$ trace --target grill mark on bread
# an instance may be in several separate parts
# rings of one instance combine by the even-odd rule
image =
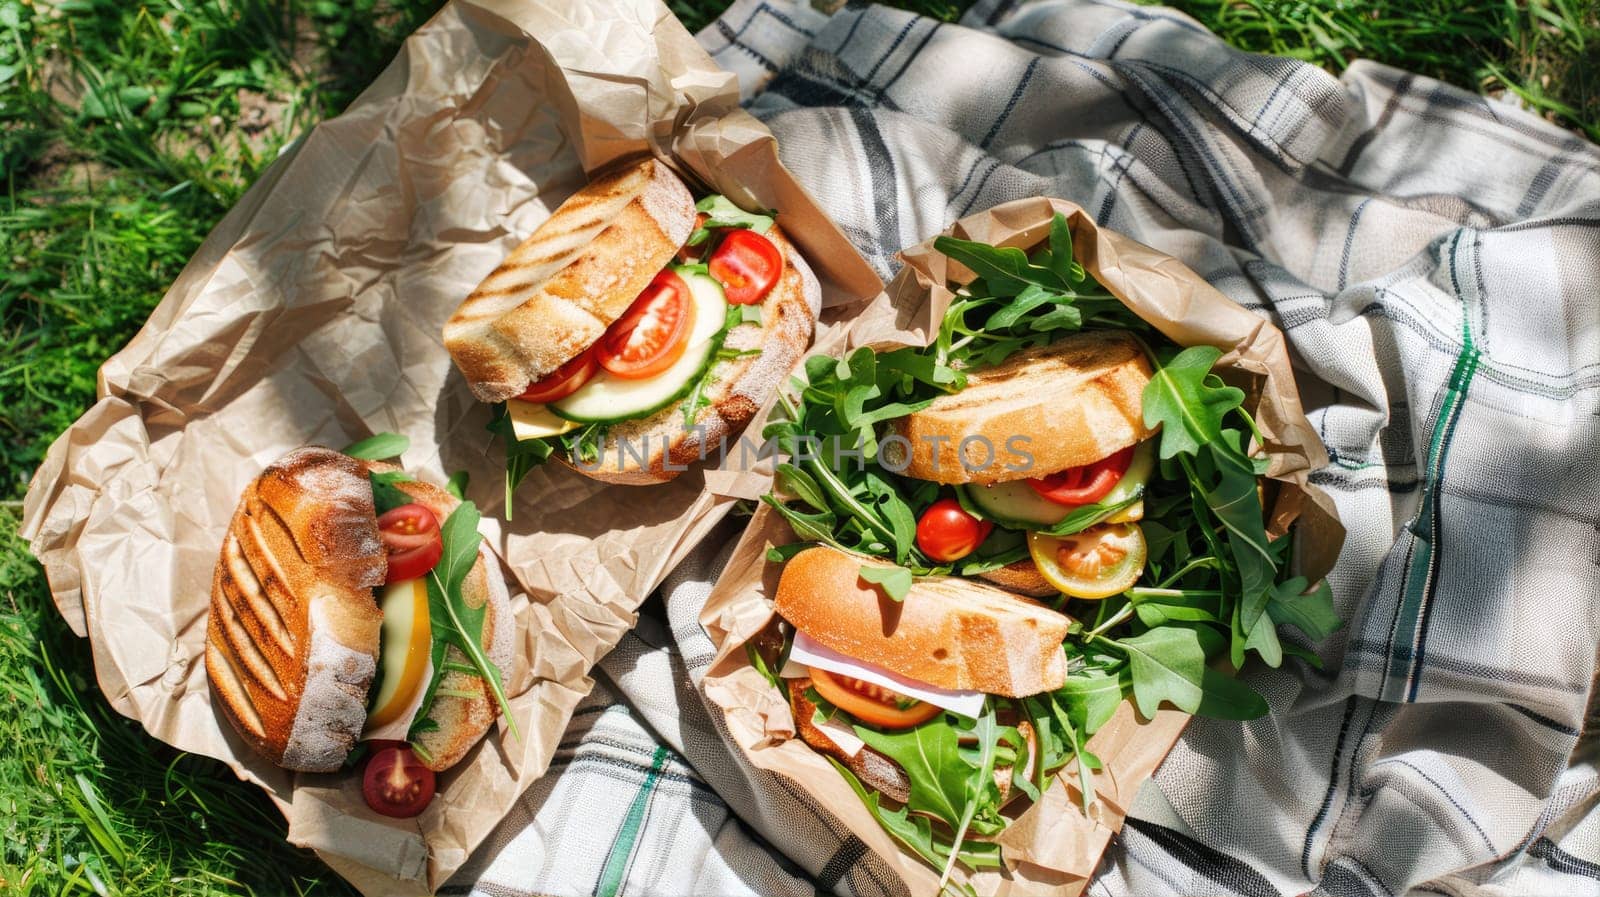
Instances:
[[[290,683],[298,682],[297,658],[292,646],[297,643],[293,633],[285,633],[292,648],[283,648],[267,633],[235,582],[229,576],[221,576],[214,589],[214,598],[228,614],[227,622],[236,621],[248,643],[249,649],[263,657],[274,678]],[[288,700],[287,686],[280,685],[271,689],[280,700]],[[224,627],[224,632],[233,640],[234,633],[231,627]],[[243,654],[244,648],[235,648],[236,653]]]
[[[279,701],[288,700],[288,694],[278,673],[259,646],[253,634],[240,617],[237,606],[224,585],[224,599],[213,602],[213,613],[220,615],[220,628],[224,636],[230,659],[239,661],[249,671],[251,681],[262,687]]]
[[[213,680],[220,679],[224,694],[243,695],[248,696],[248,689],[232,655],[213,638],[207,642],[207,673]],[[235,722],[242,725],[247,730],[246,734],[259,739],[265,735],[264,721],[251,700],[242,702],[232,701],[225,702],[224,707]]]
[[[491,403],[511,398],[585,349],[624,312],[660,268],[669,263],[692,231],[696,212],[689,190],[669,169],[651,158],[604,173],[557,208],[461,305],[443,327],[443,342],[477,398]]]
[[[298,614],[303,611],[305,604],[288,584],[288,577],[281,558],[287,557],[302,563],[307,563],[286,522],[264,503],[253,501],[245,513],[244,524],[250,541],[241,540],[241,546],[264,591],[271,597],[279,597],[288,602],[291,610]]]
[[[242,601],[234,601],[236,608],[242,603],[248,610],[258,629],[273,641],[278,648],[292,657],[296,652],[295,642],[281,614],[266,594],[260,580],[245,556],[236,534],[230,533],[225,545],[224,556],[228,576],[224,581],[224,590],[230,590],[230,599],[234,593],[242,597]],[[261,637],[253,632],[258,642]]]

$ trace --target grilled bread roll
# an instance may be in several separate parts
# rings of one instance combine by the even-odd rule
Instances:
[[[246,489],[231,522],[214,575],[207,631],[206,668],[218,705],[246,742],[275,763],[292,770],[319,772],[337,770],[359,738],[366,719],[366,695],[376,669],[382,617],[371,590],[383,582],[387,567],[365,465],[323,447],[298,448],[268,466]]]
[[[581,472],[604,482],[633,485],[670,481],[681,469],[717,452],[723,439],[736,436],[783,383],[809,346],[821,304],[820,286],[813,272],[775,224],[765,235],[779,250],[785,262],[784,274],[761,303],[761,323],[743,323],[729,330],[723,345],[726,349],[757,352],[714,362],[691,428],[685,428],[685,399],[649,417],[612,424],[607,433],[609,448],[594,464],[578,466]],[[644,463],[613,445],[619,443],[650,448]]]
[[[698,215],[690,189],[659,160],[645,159],[604,173],[564,202],[464,301],[444,327],[444,343],[478,399],[492,403],[517,397],[530,385],[588,349],[625,312],[661,269],[671,264],[693,230]],[[808,347],[821,306],[821,284],[777,225],[764,232],[783,258],[782,276],[761,303],[761,320],[735,326],[725,337],[723,348],[752,353],[714,361],[695,413],[685,414],[686,398],[648,416],[607,425],[607,451],[592,462],[572,465],[583,474],[608,483],[636,485],[670,481],[685,467],[717,451],[723,439],[738,433],[780,386]]]
[[[270,464],[246,489],[231,522],[214,575],[207,631],[206,668],[218,708],[250,746],[284,769],[311,772],[337,771],[361,736],[367,720],[367,697],[377,669],[383,618],[373,591],[387,577],[386,553],[378,528],[369,470],[394,471],[393,465],[360,461],[324,448],[305,446]],[[448,671],[441,686],[452,694],[438,694],[430,714],[440,725],[415,739],[432,757],[429,767],[440,771],[456,763],[491,725],[499,709],[480,676]],[[512,660],[513,620],[506,586],[487,548],[483,548],[464,582],[463,597],[472,605],[487,603],[482,639],[489,659],[508,674]],[[394,484],[443,522],[460,502],[441,489],[421,481]],[[445,659],[466,665],[468,659],[452,647]]]
[[[1065,615],[993,587],[955,577],[919,577],[902,603],[890,600],[874,585],[859,578],[862,566],[889,566],[883,562],[821,546],[799,552],[785,564],[775,595],[775,611],[801,632],[829,649],[911,679],[944,689],[980,691],[1000,696],[1021,697],[1059,688],[1066,675],[1065,656],[1060,648],[1071,622]]]
[[[512,398],[592,345],[627,309],[661,269],[671,261],[692,232],[697,213],[688,187],[659,161],[647,159],[600,176],[562,203],[458,308],[443,328],[444,344],[478,400],[492,403]]]
[[[1152,435],[1142,420],[1142,392],[1153,374],[1141,343],[1126,331],[1082,333],[1015,353],[997,366],[969,372],[965,390],[937,397],[927,408],[890,422],[890,431],[909,440],[909,448],[893,439],[884,444],[884,461],[912,477],[947,484],[977,483],[988,484],[1044,475],[1095,462]],[[1018,446],[1032,456],[1032,463],[1019,470],[1027,461],[1013,453],[1007,443],[1014,436],[1030,437]],[[972,437],[984,437],[988,444],[970,443],[962,463],[961,442]]]

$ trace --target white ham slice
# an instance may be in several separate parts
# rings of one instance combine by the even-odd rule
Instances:
[[[944,689],[900,676],[884,668],[857,660],[834,651],[818,643],[802,632],[796,631],[786,665],[780,675],[792,677],[807,675],[805,671],[791,672],[792,666],[812,667],[873,683],[911,698],[927,702],[964,717],[976,719],[982,712],[986,694],[978,691]]]

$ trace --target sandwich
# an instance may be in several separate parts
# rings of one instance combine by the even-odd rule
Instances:
[[[686,184],[658,159],[647,159],[611,169],[568,198],[467,297],[443,327],[444,343],[477,400],[499,405],[492,426],[506,441],[509,491],[534,466],[553,456],[589,476],[608,483],[645,484],[668,481],[736,436],[780,385],[809,344],[820,307],[820,284],[771,214],[748,212],[716,193],[696,201]]]
[[[435,776],[461,761],[505,709],[503,674],[512,662],[514,616],[500,568],[480,539],[474,505],[437,486],[411,478],[393,464],[313,446],[296,449],[270,464],[245,490],[228,527],[214,573],[204,661],[215,705],[249,747],[279,767],[302,772],[338,772],[367,744],[363,792],[374,812],[400,817],[417,815],[433,797]]]
[[[935,397],[926,407],[890,422],[883,461],[906,476],[951,487],[951,499],[931,504],[918,519],[918,546],[933,562],[956,562],[978,548],[975,531],[987,537],[996,527],[1026,534],[1028,557],[977,574],[1025,595],[1099,599],[1120,593],[1139,580],[1147,547],[1137,522],[1144,514],[1143,494],[1155,469],[1154,431],[1143,419],[1142,398],[1153,373],[1143,342],[1127,330],[1106,330],[1073,334],[1016,352],[997,365],[967,371],[964,389]]]
[[[1148,719],[1165,703],[1188,713],[1246,720],[1268,712],[1264,698],[1228,673],[1253,656],[1275,667],[1293,655],[1317,662],[1309,648],[1281,643],[1278,624],[1292,625],[1314,642],[1341,626],[1325,582],[1312,588],[1289,569],[1292,532],[1267,528],[1261,479],[1270,465],[1244,393],[1214,370],[1223,352],[1211,346],[1175,346],[1095,281],[1073,257],[1068,222],[1057,214],[1044,244],[1023,249],[940,236],[932,245],[951,260],[951,303],[929,345],[880,349],[862,345],[843,358],[810,358],[794,395],[783,392],[763,434],[784,453],[765,501],[796,539],[769,547],[768,562],[785,564],[773,602],[776,624],[745,644],[749,660],[791,703],[800,739],[829,757],[890,836],[945,875],[1001,865],[996,835],[1015,814],[1000,808],[1019,794],[1037,799],[1053,777],[1070,773],[1086,815],[1094,802],[1092,737],[1128,700]]]
[[[1028,732],[1028,724],[1010,701],[1052,691],[1062,686],[1068,669],[1061,647],[1071,622],[1065,615],[1033,601],[957,577],[918,578],[897,602],[861,575],[864,570],[886,569],[883,563],[823,546],[801,551],[785,563],[775,595],[775,612],[784,622],[781,677],[793,710],[798,734],[810,746],[835,759],[867,787],[904,805],[910,801],[912,783],[907,768],[885,751],[895,734],[922,727],[942,727],[959,739],[958,730],[998,706],[1004,723]],[[1010,794],[1008,775],[999,782],[1001,802]],[[1028,764],[1028,757],[1014,757],[997,768]]]

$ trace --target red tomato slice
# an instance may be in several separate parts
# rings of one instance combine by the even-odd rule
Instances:
[[[1067,469],[1041,478],[1030,478],[1026,482],[1040,496],[1055,503],[1067,506],[1079,506],[1099,501],[1115,487],[1130,466],[1135,448],[1131,446],[1092,464]]]
[[[379,517],[378,522],[381,537],[388,555],[386,583],[392,583],[421,576],[434,568],[442,554],[442,538],[436,516],[426,507],[415,502],[394,508]]]
[[[694,306],[688,287],[679,275],[670,270],[662,270],[622,316],[610,326],[595,347],[598,363],[615,376],[626,379],[644,379],[665,371],[683,355],[692,330]]]
[[[435,792],[435,773],[421,762],[410,747],[403,742],[375,742],[366,763],[362,783],[363,796],[367,804],[375,813],[394,818],[409,818],[418,815],[431,801]]]
[[[936,705],[903,696],[896,692],[873,683],[811,667],[810,678],[818,693],[829,702],[865,723],[887,729],[907,728],[926,721],[941,713]]]
[[[598,370],[595,350],[592,346],[541,379],[531,384],[519,398],[525,401],[544,404],[556,401],[573,393],[591,379]]]
[[[979,520],[967,512],[954,498],[944,498],[935,502],[924,511],[918,521],[916,535],[917,546],[934,561],[944,562],[958,560],[974,551],[993,530],[993,522]]]
[[[739,305],[755,304],[765,298],[782,274],[783,262],[780,252],[773,242],[749,229],[734,229],[727,232],[708,262],[709,273],[723,285],[727,302]]]

